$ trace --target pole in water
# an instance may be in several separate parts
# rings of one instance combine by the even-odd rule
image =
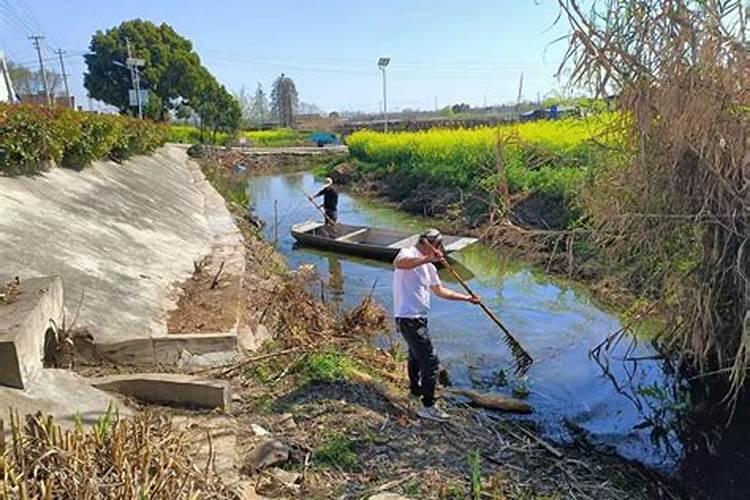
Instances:
[[[274,246],[278,246],[278,200],[274,200]]]

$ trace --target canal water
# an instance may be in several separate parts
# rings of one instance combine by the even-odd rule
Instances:
[[[654,429],[648,423],[667,421],[674,406],[667,397],[667,379],[648,342],[642,341],[633,346],[625,339],[609,352],[607,370],[588,355],[590,350],[624,325],[617,313],[598,304],[585,290],[567,281],[553,278],[540,271],[478,243],[452,256],[471,277],[469,284],[498,315],[536,360],[525,379],[516,379],[510,369],[512,358],[496,327],[477,306],[433,298],[430,320],[430,329],[440,357],[457,386],[508,394],[514,389],[529,391],[528,400],[536,409],[530,417],[540,424],[547,436],[564,441],[581,432],[596,444],[665,472],[673,471],[679,452],[679,443],[670,433],[653,443]],[[314,264],[325,286],[327,298],[339,307],[353,307],[374,288],[374,298],[391,311],[392,265],[296,246],[290,232],[291,224],[322,218],[302,193],[315,191],[322,186],[310,173],[295,174],[254,177],[249,180],[248,193],[256,215],[266,222],[265,232],[270,241],[277,238],[277,245],[292,267],[304,264]],[[339,219],[342,223],[412,231],[424,229],[429,222],[400,211],[342,193],[339,202]],[[455,289],[460,287],[441,272],[445,285]]]

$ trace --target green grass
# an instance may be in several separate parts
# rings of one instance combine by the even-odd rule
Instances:
[[[312,380],[331,382],[348,378],[350,372],[355,366],[355,362],[350,358],[340,353],[333,351],[327,352],[317,352],[303,358],[295,368],[295,372],[300,374]]]
[[[357,451],[358,444],[341,433],[335,433],[326,436],[322,443],[314,452],[313,457],[317,464],[326,467],[337,467],[346,470],[356,467],[359,463],[359,457]]]
[[[251,131],[243,131],[239,133],[246,138],[249,146],[266,147],[274,147],[307,146],[312,144],[309,139],[309,133],[291,129],[280,128],[278,129]],[[188,144],[194,144],[200,142],[200,131],[197,127],[190,125],[173,124],[169,128],[169,142]],[[224,145],[233,137],[225,132],[218,132],[216,135],[216,144]],[[204,131],[204,142],[211,142],[213,138],[213,134],[209,131]]]
[[[283,147],[311,145],[309,138],[310,134],[291,129],[280,128],[280,129],[253,131],[246,131],[241,134],[249,141],[249,146],[274,147]]]
[[[477,450],[470,452],[467,456],[467,460],[469,471],[469,480],[471,496],[472,499],[479,500],[482,496],[482,481],[481,456]]]
[[[202,169],[204,174],[211,185],[221,194],[225,201],[243,208],[248,206],[250,200],[247,191],[246,182],[241,178],[235,178],[227,174],[216,168],[207,167]]]
[[[169,142],[172,142],[186,144],[194,144],[200,142],[200,132],[198,128],[188,125],[171,125],[169,131]]]

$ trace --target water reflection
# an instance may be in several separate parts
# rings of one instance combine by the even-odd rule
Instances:
[[[327,256],[329,281],[328,279],[328,286],[332,293],[332,299],[337,310],[341,310],[343,304],[344,288],[344,283],[341,263],[339,258],[331,254]]]
[[[537,411],[534,417],[552,437],[564,439],[571,436],[571,428],[586,433],[595,442],[615,447],[619,453],[655,466],[670,468],[675,460],[667,460],[651,441],[652,430],[642,424],[650,405],[641,401],[650,394],[662,395],[657,391],[637,388],[662,387],[669,384],[658,362],[644,359],[636,364],[609,365],[609,375],[587,354],[591,348],[622,327],[618,317],[600,306],[580,288],[563,280],[551,279],[542,272],[481,245],[475,245],[455,255],[455,259],[470,276],[469,284],[487,303],[537,360],[529,372],[530,401]],[[391,287],[392,265],[296,246],[289,232],[291,224],[321,217],[302,195],[300,188],[310,193],[318,184],[309,173],[253,178],[249,180],[248,191],[259,216],[273,225],[273,200],[278,200],[280,248],[293,268],[303,263],[314,265],[327,284],[329,297],[338,307],[352,307],[373,289],[373,297],[389,311],[392,306]],[[431,330],[442,361],[451,373],[454,383],[507,393],[514,380],[505,372],[513,361],[495,325],[487,320],[481,309],[464,304],[436,299],[430,318]],[[371,202],[355,199],[342,193],[338,202],[341,222],[417,232],[428,226],[426,221]],[[648,343],[641,343],[630,348],[626,356],[646,358],[655,354]],[[633,390],[622,391],[623,380],[633,385]],[[623,358],[623,353],[615,349],[611,354]],[[440,274],[448,282],[448,273]],[[273,229],[267,226],[269,236]]]

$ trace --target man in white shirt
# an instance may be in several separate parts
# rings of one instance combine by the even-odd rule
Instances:
[[[420,236],[416,246],[402,249],[394,260],[395,269],[393,282],[394,312],[397,328],[404,338],[409,347],[408,368],[411,394],[422,398],[423,407],[417,412],[420,417],[442,421],[446,420],[450,417],[435,405],[435,390],[439,368],[439,361],[429,335],[427,323],[427,314],[430,308],[430,293],[449,300],[479,303],[480,297],[455,292],[443,286],[438,276],[435,263],[444,260],[441,233],[431,228]]]

